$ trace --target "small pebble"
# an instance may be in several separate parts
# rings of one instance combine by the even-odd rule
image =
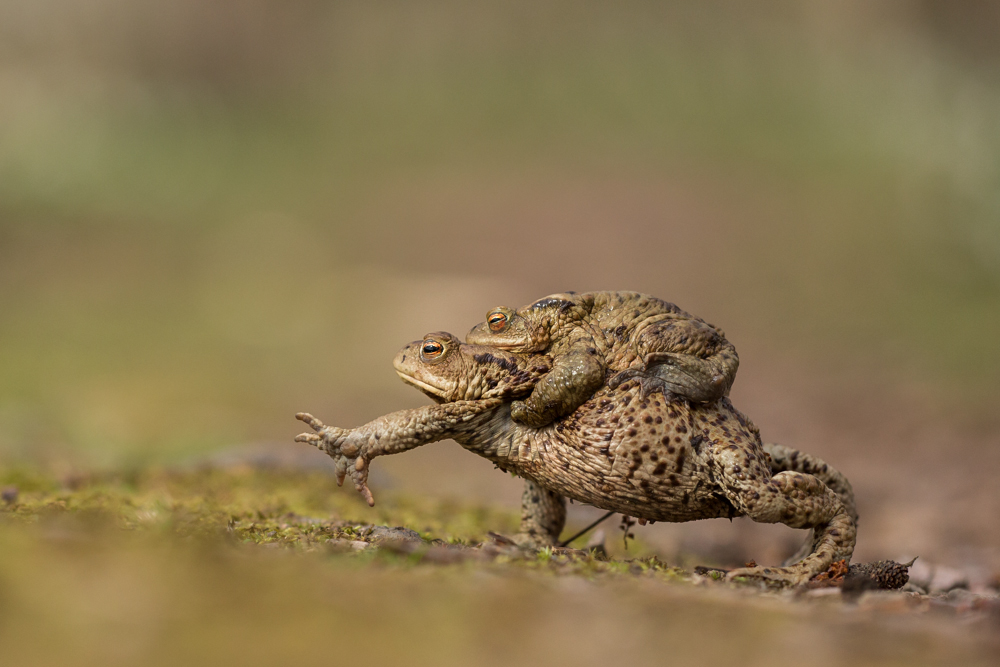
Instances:
[[[934,571],[929,587],[930,592],[946,592],[956,589],[960,589],[968,588],[968,578],[965,573],[957,569],[945,566],[937,566]]]
[[[6,504],[12,504],[16,502],[20,493],[16,486],[10,486],[4,488],[0,493],[0,497]]]
[[[837,596],[841,596],[841,590],[837,587],[828,587],[826,588],[819,588],[808,590],[805,594],[806,597],[811,598],[821,598]]]
[[[918,559],[909,570],[909,581],[925,590],[929,590],[930,583],[934,573],[934,568],[930,563],[923,559]]]
[[[381,526],[374,526],[368,531],[367,536],[374,542],[409,542],[422,543],[423,541],[419,533],[411,529],[400,526],[395,527]]]
[[[859,609],[865,609],[887,614],[899,614],[911,611],[918,607],[921,603],[919,599],[913,596],[892,591],[869,591],[862,594],[858,600],[857,605]]]
[[[423,560],[426,562],[445,565],[458,563],[467,560],[475,554],[462,549],[447,546],[435,545],[427,549],[423,556]]]

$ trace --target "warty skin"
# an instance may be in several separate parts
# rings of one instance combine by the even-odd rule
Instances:
[[[465,339],[471,344],[485,345],[519,353],[546,352],[553,358],[553,368],[526,399],[513,402],[511,410],[514,421],[538,428],[574,411],[605,383],[606,370],[617,371],[606,382],[611,388],[633,378],[640,381],[643,392],[661,391],[666,398],[677,397],[696,402],[709,403],[728,395],[740,362],[735,349],[721,330],[659,298],[631,291],[601,291],[578,294],[570,292],[550,295],[516,311],[503,305],[488,312],[486,320],[472,329]]]
[[[462,343],[449,334],[437,333],[404,347],[394,361],[399,376],[440,402],[434,405],[391,413],[355,429],[334,428],[305,413],[296,415],[315,430],[295,439],[315,445],[334,459],[339,484],[349,475],[358,491],[374,505],[367,481],[369,462],[376,457],[400,452],[447,438],[527,480],[521,535],[528,544],[552,544],[557,540],[565,519],[565,497],[648,521],[688,521],[707,518],[747,516],[756,521],[812,530],[796,561],[784,567],[740,568],[727,576],[753,576],[796,585],[827,569],[832,562],[852,556],[856,533],[853,491],[842,475],[822,461],[776,444],[765,449],[756,427],[725,398],[708,405],[666,400],[657,394],[643,396],[636,381],[603,388],[570,415],[542,429],[527,428],[511,419],[510,400],[527,392],[551,365],[545,355],[524,355]]]

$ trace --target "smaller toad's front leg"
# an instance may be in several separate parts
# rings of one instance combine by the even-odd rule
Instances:
[[[594,347],[585,347],[570,352],[557,360],[553,368],[536,384],[532,393],[526,400],[512,402],[511,407],[511,417],[515,422],[534,428],[539,428],[549,424],[559,418],[571,413],[590,398],[604,383],[605,363]]]
[[[299,434],[294,440],[312,444],[334,459],[337,484],[341,485],[349,474],[356,489],[365,499],[370,506],[374,506],[374,499],[367,485],[369,463],[374,457],[403,452],[425,444],[453,437],[474,426],[475,419],[490,412],[503,403],[498,398],[474,401],[462,401],[391,413],[354,429],[344,429],[326,425],[309,413],[297,413],[296,418],[310,425],[315,432]]]

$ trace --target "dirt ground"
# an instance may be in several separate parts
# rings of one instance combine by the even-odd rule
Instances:
[[[0,516],[0,652],[11,665],[207,664],[234,660],[243,664],[367,662],[373,664],[508,664],[513,660],[596,665],[623,659],[635,664],[728,665],[895,665],[994,664],[999,653],[1000,588],[960,582],[894,591],[847,593],[836,587],[784,593],[724,582],[663,561],[641,537],[626,549],[609,540],[610,558],[569,548],[527,553],[487,535],[490,529],[513,530],[517,515],[483,505],[430,501],[426,497],[384,493],[373,511],[352,495],[330,494],[330,474],[249,465],[231,458],[228,464],[57,479],[7,472]],[[379,522],[422,527],[419,531],[357,522],[366,512]]]

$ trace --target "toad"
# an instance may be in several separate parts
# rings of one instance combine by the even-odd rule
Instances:
[[[856,533],[853,493],[846,479],[822,461],[787,448],[772,446],[770,456],[755,426],[725,398],[710,404],[669,401],[658,395],[644,395],[635,380],[601,388],[572,414],[540,429],[527,427],[511,419],[511,400],[528,393],[549,370],[552,360],[545,355],[528,355],[463,343],[448,333],[434,333],[403,348],[393,362],[400,377],[432,398],[436,405],[395,412],[351,430],[328,426],[306,412],[295,415],[314,429],[295,438],[314,445],[334,459],[338,485],[348,476],[370,505],[375,504],[367,482],[370,460],[448,438],[526,480],[521,531],[537,544],[555,544],[565,522],[565,497],[643,520],[679,522],[710,518],[746,516],[761,523],[780,523],[812,531],[796,561],[783,567],[753,566],[728,572],[727,577],[758,577],[792,585],[802,584],[840,559],[851,559]]]
[[[555,360],[551,373],[540,381],[527,399],[515,401],[511,407],[512,418],[518,423],[538,428],[571,413],[606,382],[611,388],[635,378],[644,394],[660,390],[668,401],[674,396],[706,404],[728,395],[740,362],[735,349],[721,330],[663,300],[644,294],[622,291],[601,291],[579,294],[571,292],[550,295],[516,311],[503,306],[490,310],[485,321],[468,332],[467,342],[521,353],[546,352]],[[606,379],[607,370],[614,373]]]

